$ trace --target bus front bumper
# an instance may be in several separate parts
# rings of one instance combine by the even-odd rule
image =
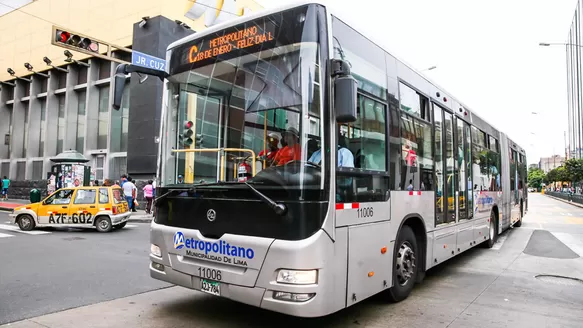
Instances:
[[[320,312],[322,308],[317,304],[323,302],[323,297],[318,298],[318,293],[310,293],[310,298],[305,301],[287,301],[273,298],[276,291],[267,289],[260,287],[248,287],[220,282],[220,296],[231,300],[277,312],[299,317],[319,317],[328,314]],[[162,261],[157,261],[155,256],[150,255],[151,260],[150,267],[150,276],[155,279],[167,282],[194,290],[201,291],[201,278],[180,272],[175,270],[171,267],[160,263]]]

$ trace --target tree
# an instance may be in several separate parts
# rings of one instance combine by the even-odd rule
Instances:
[[[564,166],[566,170],[570,181],[575,183],[583,180],[583,159],[570,159],[565,162]]]
[[[546,183],[555,182],[564,182],[571,181],[568,173],[565,167],[561,166],[551,170],[547,173],[545,180]]]
[[[540,188],[542,183],[543,183],[545,176],[545,172],[538,168],[533,168],[528,171],[528,185],[531,187],[536,188]]]

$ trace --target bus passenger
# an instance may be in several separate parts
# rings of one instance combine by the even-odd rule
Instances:
[[[287,145],[279,150],[275,156],[273,163],[273,165],[279,166],[284,165],[288,162],[301,159],[301,148],[299,142],[299,133],[297,129],[290,127],[282,134],[285,141]]]
[[[268,147],[270,148],[262,150],[258,155],[259,159],[261,160],[265,160],[266,162],[266,167],[271,165],[273,162],[275,157],[279,150],[279,142],[281,138],[278,133],[274,132],[272,132],[268,134]]]

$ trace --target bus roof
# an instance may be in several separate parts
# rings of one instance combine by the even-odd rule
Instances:
[[[349,15],[345,14],[339,10],[339,5],[335,5],[333,1],[321,0],[299,0],[294,2],[262,10],[215,25],[176,41],[168,45],[167,60],[169,60],[170,51],[174,48],[185,43],[221,30],[228,27],[242,23],[271,14],[279,12],[309,4],[318,4],[326,7],[327,12],[338,18],[364,37],[395,58],[395,60],[402,64],[418,77],[422,79],[446,96],[452,101],[458,103],[464,110],[468,112],[470,122],[474,124],[474,118],[482,124],[477,124],[483,129],[483,123],[486,124],[493,130],[499,134],[504,134],[509,140],[511,145],[522,154],[525,154],[524,149],[511,140],[508,135],[500,130],[483,118],[478,115],[465,104],[441,86],[420,72],[404,60],[399,57],[394,55],[395,52],[390,50],[387,46],[383,45],[375,35],[367,35],[359,28],[360,24]],[[436,99],[433,95],[427,94],[432,100]],[[453,109],[454,113],[457,110]]]

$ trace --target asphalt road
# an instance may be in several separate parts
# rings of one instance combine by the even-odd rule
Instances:
[[[545,279],[540,274],[562,276],[583,279],[583,209],[536,194],[531,194],[529,210],[522,227],[513,229],[502,235],[492,249],[474,248],[429,271],[424,282],[418,285],[408,299],[396,304],[388,304],[380,297],[374,297],[326,317],[314,319],[293,318],[179,287],[167,288],[37,317],[11,324],[9,328],[52,328],[105,327],[109,328],[200,327],[360,327],[374,328],[387,327],[575,327],[580,328],[583,321],[583,284],[576,281]],[[143,259],[125,264],[123,253],[118,257],[110,254],[118,251],[111,249],[86,272],[111,265],[112,259],[120,272],[134,272],[130,266],[137,270],[135,277],[143,286],[155,284],[153,280],[148,278]],[[14,250],[18,253],[27,247],[30,256],[44,259],[35,269],[50,266],[51,256],[44,256],[76,242],[63,241],[60,245],[37,249],[22,245]],[[5,312],[6,296],[21,307],[31,308],[25,300],[34,300],[35,295],[29,293],[27,297],[12,294],[4,295],[1,287],[0,295],[0,318]],[[131,252],[143,258],[147,252],[147,238],[147,229],[143,231],[139,229],[127,231],[128,240],[131,233],[137,235],[136,247]],[[82,288],[68,291],[73,300],[82,295],[100,293],[104,285],[96,282],[91,288]],[[53,275],[38,286],[38,290],[49,288],[51,292],[43,292],[46,298],[62,300],[64,297],[47,297],[56,290],[48,283],[63,278],[59,275]],[[113,248],[109,241],[117,239],[118,233],[108,239],[103,236],[95,237],[105,241],[102,247]],[[115,285],[117,289],[127,288],[132,282]],[[125,240],[126,231],[119,231],[119,239]],[[75,236],[94,236],[93,232]],[[77,286],[85,286],[83,277]],[[12,284],[15,278],[12,274],[8,281]],[[0,238],[0,249],[4,249],[3,242]],[[90,262],[86,261],[82,266],[88,266]],[[22,289],[27,283],[20,283]]]
[[[126,228],[103,234],[93,230],[54,230],[32,231],[33,234],[25,234],[7,224],[8,218],[6,212],[0,212],[0,324],[11,322],[23,319],[154,290],[168,286],[149,277],[148,265],[149,241],[149,224],[141,223],[128,224]]]

